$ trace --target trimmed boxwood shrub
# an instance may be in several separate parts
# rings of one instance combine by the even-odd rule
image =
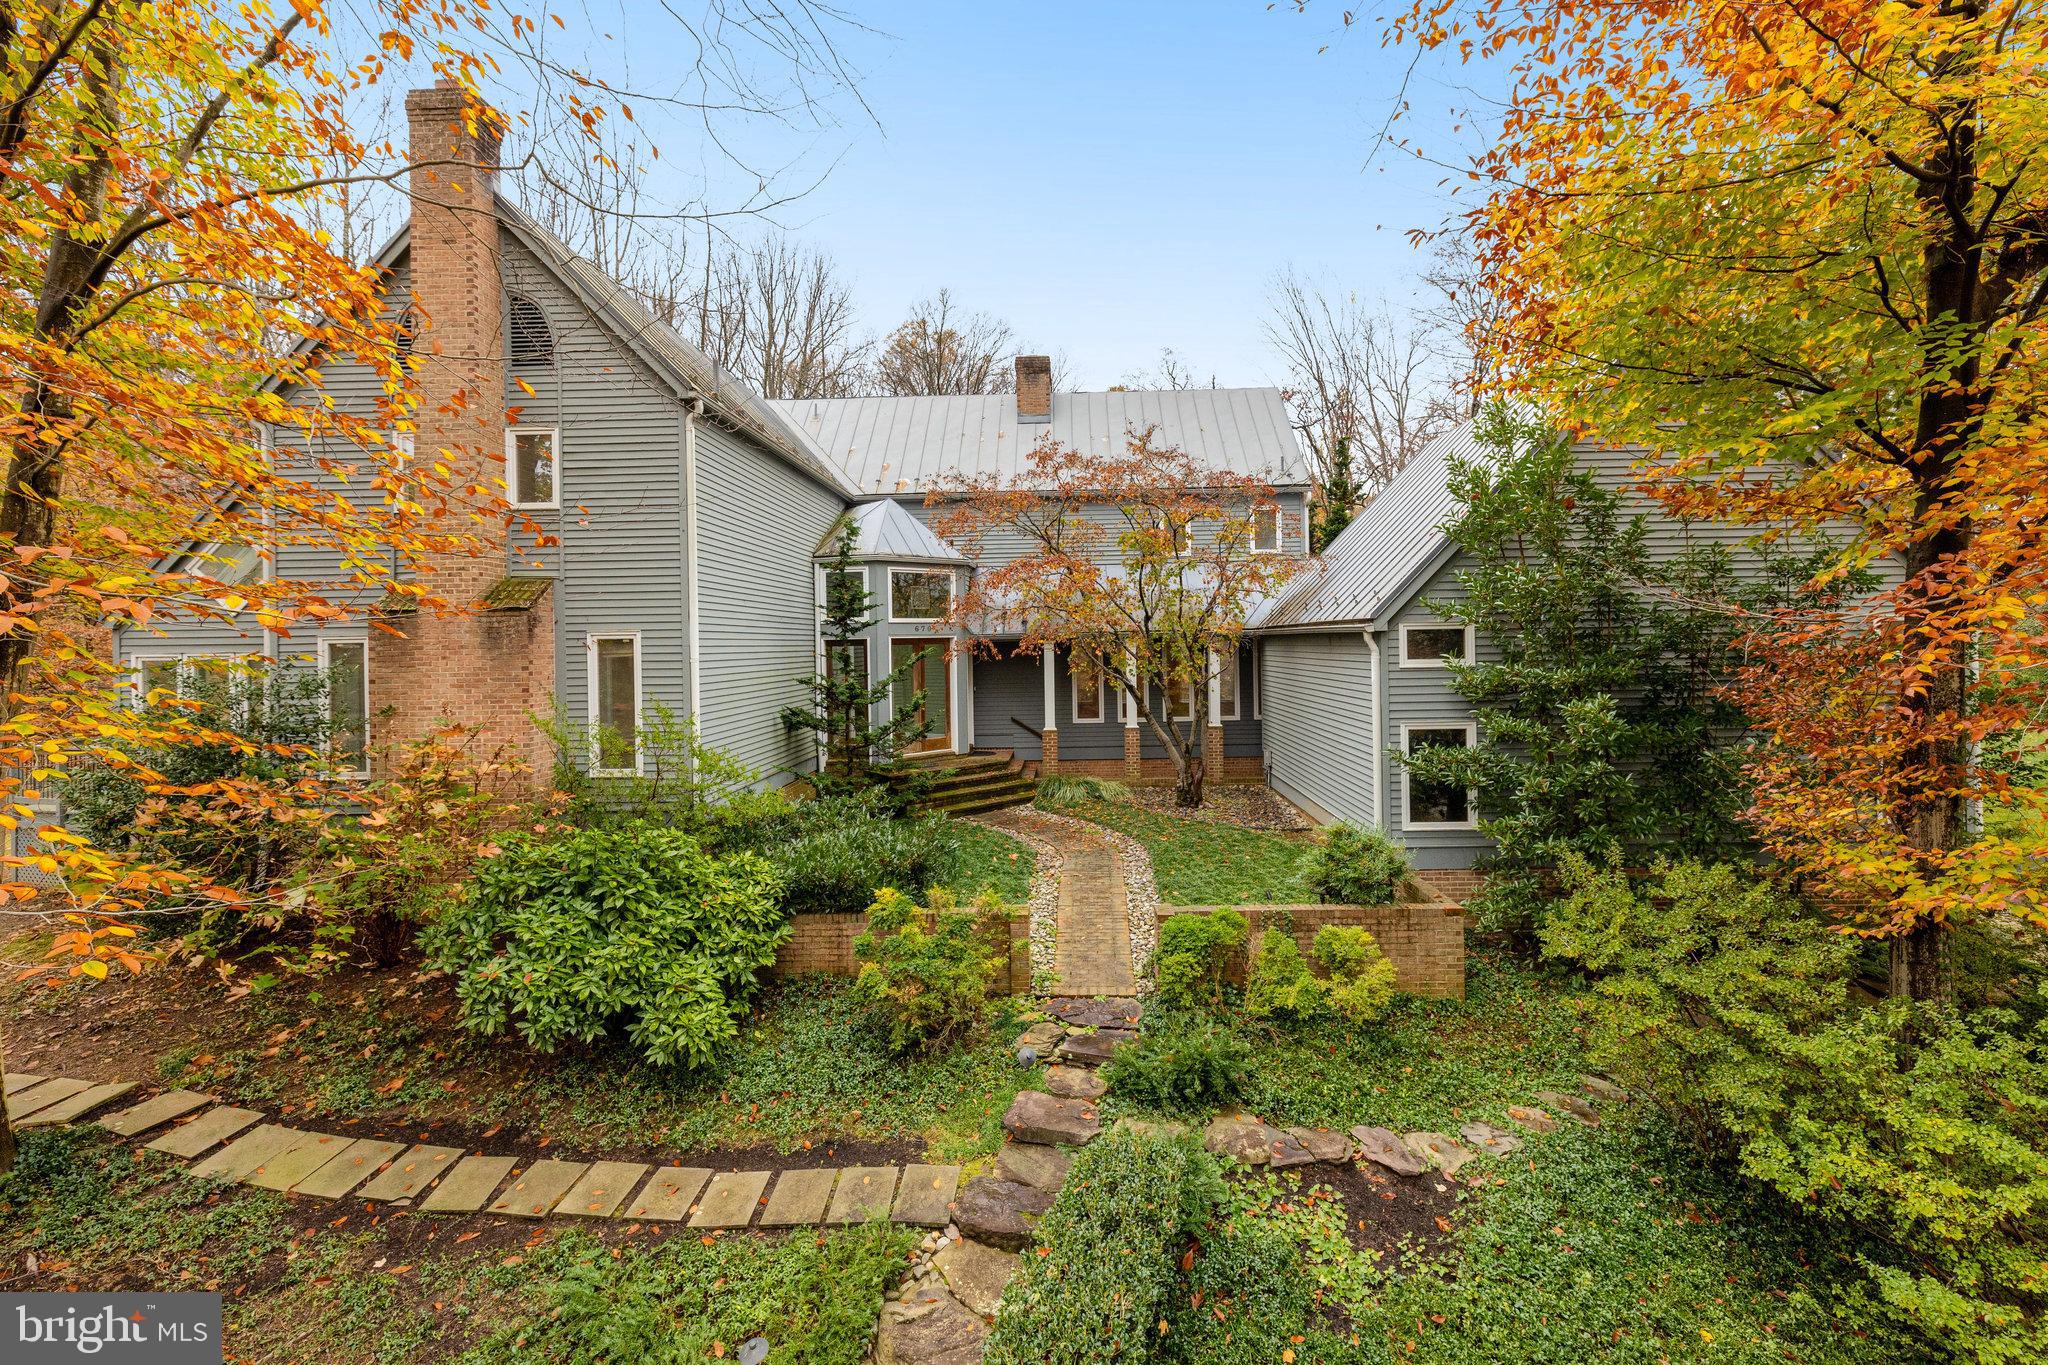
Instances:
[[[1411,874],[1405,852],[1378,831],[1341,823],[1328,831],[1325,842],[1312,851],[1308,861],[1309,878],[1321,902],[1360,905],[1381,905],[1393,902],[1403,880]]]
[[[868,928],[854,941],[854,954],[860,965],[854,989],[872,1010],[897,1050],[936,1049],[961,1038],[978,1026],[987,1010],[988,992],[1000,960],[982,926],[983,916],[1003,916],[1003,908],[990,897],[978,902],[976,911],[958,910],[951,894],[941,889],[931,892],[928,907],[885,887],[868,910]]]
[[[1158,996],[1170,1006],[1206,1006],[1221,1003],[1224,970],[1231,952],[1244,943],[1250,929],[1246,917],[1235,910],[1219,910],[1203,914],[1183,913],[1162,919],[1153,965]]]
[[[770,964],[790,928],[778,905],[781,877],[768,861],[746,852],[714,859],[690,836],[669,828],[630,823],[616,828],[581,830],[551,841],[513,835],[498,854],[479,863],[467,898],[420,937],[431,964],[454,975],[465,1028],[491,1036],[512,1027],[533,1047],[552,1052],[570,1040],[593,1042],[621,1026],[647,1059],[659,1065],[706,1063],[719,1045],[732,1039],[758,971]]]
[[[1226,1193],[1219,1161],[1190,1136],[1160,1137],[1112,1131],[1080,1151],[1056,1200],[1037,1230],[1037,1254],[1024,1257],[1022,1270],[1004,1294],[983,1355],[988,1365],[1149,1359],[1161,1342],[1161,1326],[1174,1308],[1184,1254],[1206,1228]]]

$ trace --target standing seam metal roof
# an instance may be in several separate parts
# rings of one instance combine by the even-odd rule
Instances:
[[[856,505],[845,518],[855,530],[854,559],[864,562],[882,561],[968,564],[967,557],[936,534],[893,499],[884,499]],[[814,557],[826,560],[836,555],[839,529],[836,524],[821,541]]]
[[[1295,487],[1308,483],[1305,460],[1278,388],[1055,393],[1050,422],[1020,422],[1013,394],[772,400],[765,404],[805,437],[823,459],[841,467],[863,493],[897,495],[928,492],[944,475],[1015,477],[1024,471],[1032,449],[1045,437],[1088,455],[1121,455],[1131,434],[1155,426],[1155,444],[1179,448],[1207,468],[1259,476],[1280,487]]]
[[[1411,580],[1450,543],[1445,527],[1457,509],[1448,484],[1452,460],[1477,461],[1487,458],[1468,422],[1440,437],[1421,450],[1357,516],[1324,552],[1322,572],[1308,577],[1268,606],[1248,624],[1256,629],[1369,623],[1398,607]]]

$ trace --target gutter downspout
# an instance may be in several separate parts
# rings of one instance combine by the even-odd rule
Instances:
[[[1363,634],[1369,649],[1372,684],[1370,739],[1372,753],[1370,767],[1371,789],[1375,824],[1383,834],[1390,828],[1384,797],[1383,769],[1384,765],[1385,695],[1381,645],[1376,632],[1369,630]]]
[[[689,711],[699,744],[709,743],[704,730],[701,696],[699,573],[696,474],[697,452],[697,421],[706,407],[701,396],[692,395],[685,399],[682,411],[682,450],[681,493],[683,504],[683,532],[685,543],[685,607]]]

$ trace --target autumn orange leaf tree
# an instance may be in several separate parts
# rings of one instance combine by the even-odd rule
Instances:
[[[987,537],[999,536],[1016,550],[1010,561],[977,571],[967,591],[957,596],[945,621],[966,631],[974,649],[993,655],[999,638],[1016,638],[1016,652],[1028,657],[1063,648],[1096,667],[1174,762],[1178,804],[1200,805],[1209,755],[1202,741],[1210,721],[1208,685],[1220,659],[1234,659],[1246,621],[1260,599],[1270,597],[1303,567],[1300,559],[1255,550],[1259,521],[1284,517],[1270,484],[1253,475],[1209,469],[1179,448],[1156,445],[1151,430],[1131,433],[1122,452],[1095,456],[1042,439],[1016,475],[951,476],[937,482],[927,502],[940,510],[934,528],[975,558]],[[1183,697],[1191,701],[1184,718],[1175,717]]]
[[[1536,8],[1501,0],[1419,0],[1390,27],[1391,38],[1463,54],[1507,54],[1511,87],[1499,139],[1469,170],[1487,194],[1467,223],[1500,314],[1478,338],[1503,388],[1595,438],[1647,447],[1646,476],[1675,508],[1774,528],[1848,532],[1835,572],[1865,566],[1891,573],[1891,586],[1860,606],[1759,620],[1736,691],[1759,729],[1751,817],[1763,840],[1857,931],[1889,943],[1893,993],[1923,1001],[1946,998],[1953,926],[2001,910],[2048,925],[2042,790],[2011,757],[2046,703],[2040,618],[2048,602],[2048,414],[2043,304],[2048,304],[2048,15],[2017,0],[1559,0]]]

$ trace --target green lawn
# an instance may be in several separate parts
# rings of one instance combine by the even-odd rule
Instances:
[[[1184,819],[1117,802],[1086,800],[1060,808],[1060,812],[1097,823],[1136,839],[1150,854],[1162,901],[1177,905],[1214,905],[1307,903],[1316,899],[1302,867],[1310,845],[1306,839],[1290,839],[1273,833],[1210,821]]]
[[[125,1145],[89,1130],[27,1132],[17,1173],[0,1181],[0,1255],[18,1291],[69,1288],[205,1288],[224,1294],[226,1347],[236,1359],[511,1365],[732,1359],[748,1336],[767,1335],[771,1364],[856,1365],[864,1359],[882,1296],[920,1232],[885,1224],[826,1232],[724,1234],[714,1238],[656,1226],[606,1224],[585,1230],[478,1218],[385,1217],[376,1224],[343,1206],[292,1204],[281,1196],[190,1178],[165,1157],[134,1158]],[[43,1266],[39,1277],[19,1273],[31,1251]]]
[[[948,885],[965,903],[985,889],[993,889],[1006,904],[1023,904],[1028,900],[1031,879],[1036,869],[1037,855],[1033,848],[998,830],[969,820],[955,820],[951,823],[961,842],[961,853]]]

